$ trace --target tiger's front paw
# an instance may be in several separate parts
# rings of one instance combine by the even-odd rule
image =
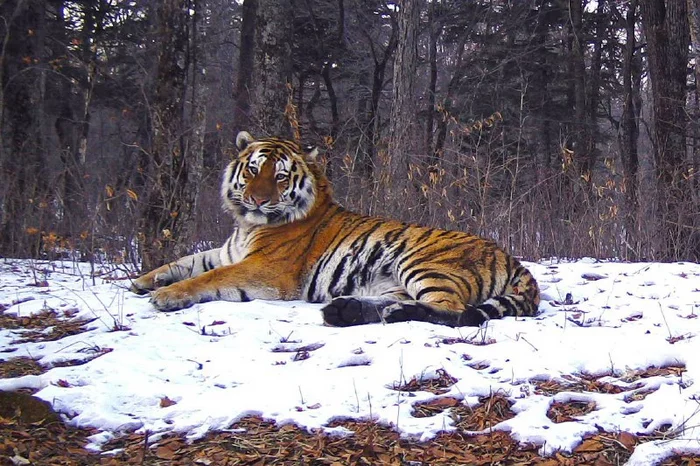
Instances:
[[[164,312],[174,311],[190,307],[199,301],[196,296],[186,290],[180,284],[174,284],[166,287],[159,288],[152,292],[150,301],[157,310]]]
[[[168,277],[161,273],[150,272],[133,280],[130,289],[131,292],[139,295],[143,295],[158,288],[169,285],[172,281],[168,279]]]
[[[141,295],[147,294],[150,291],[154,290],[156,287],[153,279],[151,275],[147,274],[139,277],[132,281],[130,291],[136,294]]]

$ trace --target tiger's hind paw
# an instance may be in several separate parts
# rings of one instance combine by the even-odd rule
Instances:
[[[384,308],[382,312],[382,318],[385,322],[390,323],[410,321],[419,321],[448,326],[452,327],[473,326],[478,326],[484,322],[484,316],[472,307],[465,311],[456,311],[436,309],[428,304],[417,301],[403,301]]]
[[[382,320],[388,323],[392,323],[410,321],[429,321],[428,316],[429,315],[427,307],[421,304],[405,303],[397,303],[385,308],[382,312]]]
[[[334,299],[322,309],[325,324],[331,326],[343,327],[378,322],[381,320],[380,315],[381,309],[388,304],[384,302],[375,302],[371,300],[351,297],[339,297]]]

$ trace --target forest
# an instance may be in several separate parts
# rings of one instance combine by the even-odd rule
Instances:
[[[350,209],[432,226],[468,231],[494,238],[506,248],[528,259],[589,256],[634,261],[700,261],[700,0],[2,0],[0,8],[0,256],[57,258],[71,251],[84,259],[102,257],[150,268],[174,257],[220,244],[234,227],[218,200],[221,172],[233,155],[236,134],[244,129],[256,136],[283,136],[319,146],[338,201]]]

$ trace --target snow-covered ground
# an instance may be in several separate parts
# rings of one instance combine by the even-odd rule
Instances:
[[[75,425],[96,427],[103,432],[92,437],[96,448],[119,431],[185,432],[192,438],[226,428],[245,415],[255,414],[283,423],[337,431],[323,426],[335,418],[370,418],[393,426],[405,435],[425,440],[453,426],[449,410],[431,417],[413,417],[412,405],[438,397],[452,396],[471,406],[480,398],[499,391],[512,400],[516,416],[496,426],[520,441],[539,444],[543,454],[574,448],[585,435],[603,431],[644,434],[666,429],[669,438],[638,445],[628,465],[650,465],[675,453],[700,453],[700,312],[700,264],[621,263],[589,261],[528,263],[544,293],[539,317],[490,322],[485,329],[455,329],[418,322],[339,328],[323,327],[319,305],[297,302],[207,303],[169,314],[156,312],[145,298],[129,293],[127,280],[111,280],[113,273],[92,279],[87,264],[0,259],[0,302],[8,313],[26,316],[45,310],[67,311],[76,319],[94,319],[89,331],[50,342],[17,343],[22,331],[0,329],[0,360],[24,355],[53,368],[41,375],[0,380],[0,390],[32,387]],[[622,393],[561,392],[548,396],[535,389],[538,382],[550,380],[570,384],[586,373],[623,388]],[[553,401],[593,401],[597,409],[571,422],[555,423],[545,415]],[[436,378],[440,370],[457,379],[446,394],[398,391],[394,388],[407,381]],[[684,366],[686,371],[640,378],[632,376],[650,367]],[[61,367],[59,363],[97,356],[86,364]]]

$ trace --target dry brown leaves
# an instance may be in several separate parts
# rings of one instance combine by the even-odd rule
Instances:
[[[550,406],[547,412],[547,417],[556,423],[568,422],[575,421],[577,417],[583,416],[595,410],[596,406],[595,402],[577,401],[559,402],[555,400]]]
[[[422,443],[400,438],[396,429],[369,421],[339,420],[329,423],[329,427],[341,426],[354,434],[345,436],[327,434],[321,431],[310,432],[293,425],[278,426],[272,422],[253,417],[242,419],[230,431],[213,433],[195,442],[187,442],[183,435],[169,434],[156,439],[146,434],[126,434],[104,445],[104,451],[112,451],[111,455],[98,455],[85,449],[87,437],[96,432],[88,429],[80,430],[66,426],[46,403],[23,393],[0,393],[0,466],[22,464],[51,465],[292,465],[410,465],[415,466],[464,464],[473,465],[607,466],[624,464],[638,444],[661,436],[638,437],[630,433],[602,433],[585,439],[572,454],[557,454],[543,459],[537,452],[538,446],[517,444],[506,432],[498,431],[469,436],[468,432],[485,431],[514,416],[510,401],[499,392],[481,399],[478,405],[469,407],[454,397],[439,397],[426,403],[415,403],[413,415],[417,417],[433,416],[446,410],[453,419],[456,431],[439,435],[431,441]],[[8,316],[0,312],[0,326],[15,329],[28,329],[33,332],[22,336],[35,341],[59,338],[85,330],[86,321],[66,321],[71,315],[60,316],[53,309],[31,317]],[[536,392],[550,396],[563,391],[609,393],[630,392],[630,400],[646,396],[640,385],[623,388],[595,377],[580,374],[562,381],[535,381]],[[414,378],[402,384],[395,384],[392,388],[403,391],[428,391],[437,395],[445,393],[458,380],[443,370],[438,370],[434,378]],[[46,369],[30,358],[18,357],[0,361],[0,378],[42,373]],[[595,408],[595,404],[575,401],[567,403],[552,403],[549,416],[556,422],[571,421]],[[657,376],[680,376],[686,369],[681,366],[658,367],[629,372],[619,379],[627,382]],[[662,462],[662,466],[695,466],[700,463],[700,457],[678,456]],[[170,406],[175,402],[164,396],[160,406]],[[97,351],[97,355],[109,352],[107,348]],[[48,327],[58,327],[46,333]]]
[[[0,313],[0,328],[12,329],[21,331],[21,337],[13,342],[17,344],[29,342],[54,341],[72,335],[87,331],[87,325],[97,319],[77,320],[70,320],[78,311],[75,309],[66,309],[59,314],[56,310],[51,309],[47,309],[30,316],[19,316],[12,314]]]
[[[461,401],[452,397],[443,397],[414,404],[412,415],[417,418],[434,416],[449,409],[449,416],[453,419],[454,425],[459,431],[470,432],[487,430],[502,422],[515,416],[510,408],[512,403],[502,394],[496,393],[488,397],[480,397],[478,405],[470,407],[466,405]]]
[[[608,382],[602,382],[597,378],[585,375],[577,377],[559,381],[555,380],[537,380],[533,382],[535,389],[535,393],[550,396],[562,392],[588,392],[612,394],[617,394],[626,390],[621,387]]]
[[[535,387],[535,393],[548,396],[563,392],[586,392],[612,394],[625,393],[625,401],[629,402],[642,400],[655,390],[641,388],[645,386],[641,382],[624,387],[607,381],[602,381],[603,376],[598,376],[587,374],[578,374],[574,376],[565,376],[560,380],[551,379],[547,380],[536,380],[532,382]],[[652,366],[648,368],[628,371],[619,377],[619,381],[628,384],[652,377],[680,377],[686,370],[685,366],[679,364],[661,367]]]
[[[413,377],[402,384],[398,383],[394,383],[391,387],[393,390],[409,392],[422,391],[427,391],[436,394],[442,394],[447,392],[452,385],[458,381],[458,379],[454,378],[443,369],[438,369],[436,372],[436,377]]]
[[[28,375],[39,375],[45,372],[47,370],[35,360],[31,358],[22,356],[23,357],[15,357],[5,360],[0,361],[0,378],[13,378]]]
[[[455,425],[459,430],[470,431],[480,431],[489,429],[499,423],[514,417],[515,415],[510,408],[512,404],[503,394],[498,393],[490,396],[480,398],[478,406],[470,408],[462,405],[451,413],[455,421]]]
[[[332,423],[353,432],[348,436],[329,435],[322,432],[309,432],[294,425],[280,426],[256,417],[245,418],[232,426],[232,431],[213,433],[190,444],[182,435],[169,434],[156,440],[144,434],[131,434],[120,437],[106,444],[103,450],[114,452],[110,455],[97,455],[84,449],[87,436],[94,432],[66,427],[63,423],[42,421],[27,425],[16,420],[0,418],[0,466],[14,464],[11,459],[25,459],[37,465],[175,465],[320,465],[411,465],[416,466],[439,465],[528,465],[563,466],[586,465],[607,466],[624,464],[636,446],[647,439],[627,433],[601,434],[587,438],[572,454],[558,453],[546,459],[538,455],[536,446],[520,445],[505,432],[498,431],[472,436],[457,432],[439,435],[431,441],[421,443],[400,438],[394,429],[373,422],[344,420]],[[663,466],[698,465],[699,457],[679,456],[664,461]],[[490,409],[483,403],[472,409],[476,413],[480,408],[495,414],[504,408],[494,395]]]
[[[685,365],[678,365],[674,365],[659,367],[654,366],[644,369],[630,371],[624,374],[620,379],[626,382],[632,382],[641,379],[659,376],[673,376],[680,377],[686,370]]]
[[[505,464],[538,464],[525,462],[533,454],[534,448],[521,448],[505,433],[499,431],[489,435],[467,436],[460,434],[443,434],[427,444],[401,439],[394,429],[371,422],[342,421],[335,424],[352,431],[352,435],[342,437],[316,432],[308,432],[293,425],[278,426],[258,418],[247,418],[232,426],[245,431],[238,433],[215,433],[191,444],[186,444],[179,438],[170,437],[159,442],[157,447],[145,448],[143,437],[134,439],[126,445],[121,445],[124,450],[108,464],[139,464],[136,460],[145,460],[146,464],[162,464],[183,465],[187,464],[236,465],[312,464],[317,465],[443,465],[463,464],[478,465]],[[139,452],[131,460],[127,452]]]
[[[93,432],[68,427],[60,421],[58,415],[54,413],[49,404],[27,394],[15,392],[0,392],[0,465],[32,464],[37,465],[87,465],[100,464],[95,455],[84,448],[85,440]]]
[[[461,401],[452,397],[444,397],[440,398],[436,398],[428,401],[416,403],[413,406],[412,416],[418,418],[432,417],[444,411],[449,408],[453,408],[461,405]]]

